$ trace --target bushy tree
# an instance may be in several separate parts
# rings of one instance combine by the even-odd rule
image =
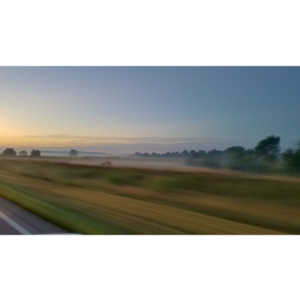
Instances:
[[[27,151],[24,150],[19,152],[19,156],[23,157],[27,157],[28,155]]]
[[[41,157],[41,153],[40,150],[33,149],[31,153],[31,157]]]
[[[79,152],[78,150],[72,149],[71,149],[69,153],[70,156],[73,157],[74,157],[78,156]]]
[[[5,156],[16,156],[17,154],[17,153],[14,148],[7,148],[3,151],[2,155]]]
[[[272,135],[260,141],[255,148],[255,151],[258,157],[270,160],[274,160],[278,158],[279,157],[280,149],[280,138],[281,137]]]
[[[233,146],[228,148],[223,152],[230,154],[241,154],[245,152],[245,148],[241,146]]]

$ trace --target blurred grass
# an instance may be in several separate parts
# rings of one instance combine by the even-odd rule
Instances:
[[[24,160],[10,160],[0,159],[0,195],[7,198],[53,222],[73,232],[92,234],[225,234],[247,234],[300,233],[300,181],[281,178],[261,178],[243,175],[196,172],[191,173],[187,172],[126,168],[112,168],[74,165],[62,163]]]

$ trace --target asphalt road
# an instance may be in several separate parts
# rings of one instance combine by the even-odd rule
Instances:
[[[0,197],[0,235],[18,235],[23,234],[27,235],[50,234],[63,234],[67,232],[53,224],[26,210],[12,202],[7,200]]]

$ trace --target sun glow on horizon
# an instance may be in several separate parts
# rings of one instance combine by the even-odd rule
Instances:
[[[187,138],[153,137],[116,137],[94,136],[85,136],[63,135],[40,135],[42,136],[34,135],[7,135],[9,134],[4,135],[0,134],[0,147],[38,147],[48,148],[59,147],[98,147],[112,145],[133,145],[137,144],[152,145],[160,145],[192,143],[198,143],[200,142],[199,138]],[[201,140],[206,140],[209,138],[201,138]]]

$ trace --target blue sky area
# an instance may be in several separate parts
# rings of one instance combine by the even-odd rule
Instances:
[[[300,68],[296,67],[0,67],[0,102],[1,106],[0,131],[0,146],[13,145],[23,147],[39,146],[48,148],[77,146],[86,150],[122,152],[133,151],[177,151],[185,147],[192,148],[222,148],[235,144],[253,147],[257,141],[271,134],[281,135],[283,147],[292,146],[300,139]]]

